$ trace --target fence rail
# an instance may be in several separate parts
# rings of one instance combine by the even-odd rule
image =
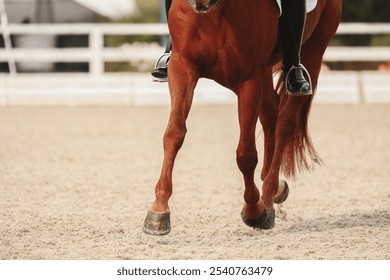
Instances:
[[[13,60],[20,63],[29,62],[51,63],[56,62],[89,62],[90,73],[68,74],[43,73],[38,75],[34,74],[21,74],[16,76],[5,74],[0,74],[0,105],[63,104],[152,104],[169,103],[167,84],[152,84],[150,75],[137,73],[125,74],[121,73],[115,74],[105,73],[104,62],[155,60],[163,51],[163,47],[145,45],[137,46],[125,45],[115,48],[104,47],[104,37],[108,35],[168,35],[168,27],[164,24],[66,24],[44,25],[28,25],[14,24],[8,26],[6,31],[13,35],[41,36],[74,35],[86,34],[89,38],[89,47],[81,48],[15,48],[10,52],[4,49],[0,49],[0,61],[7,61],[11,54]],[[319,103],[390,103],[390,74],[376,72],[330,71],[321,75],[317,94],[315,100]],[[324,61],[390,61],[390,47],[329,47],[324,56]],[[197,87],[195,102],[204,103],[229,103],[235,101],[234,96],[226,89],[209,80],[202,80]],[[338,30],[338,34],[390,34],[390,24],[342,23]],[[3,25],[1,32],[5,31]]]
[[[16,62],[89,62],[90,66],[90,73],[93,75],[102,75],[104,72],[104,62],[125,61],[154,60],[160,55],[163,49],[160,47],[149,48],[125,46],[114,48],[108,48],[104,46],[104,36],[109,35],[164,35],[168,34],[168,29],[166,24],[53,24],[26,25],[24,24],[10,24],[7,31],[11,34],[19,36],[24,35],[74,35],[87,34],[89,37],[89,47],[85,48],[66,48],[60,49],[56,48],[44,49],[16,48],[10,53],[3,49],[0,49],[0,61],[7,61],[10,55]],[[390,47],[329,47],[324,56],[324,61],[390,61]],[[356,23],[342,23],[338,29],[337,34],[390,34],[390,24]]]

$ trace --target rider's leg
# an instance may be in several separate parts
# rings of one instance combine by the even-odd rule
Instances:
[[[309,75],[300,63],[300,54],[302,41],[302,37],[306,19],[306,0],[282,0],[282,13],[280,25],[282,38],[283,56],[283,70],[286,77],[286,83],[287,93],[291,95],[305,95],[312,94],[312,92]]]
[[[166,14],[168,18],[168,14],[172,1],[173,0],[166,0],[165,2]]]
[[[167,71],[170,54],[172,46],[172,43],[170,38],[168,38],[168,39],[165,51],[163,55],[159,58],[154,69],[153,69],[151,73],[154,78],[154,81],[160,82],[164,82],[167,81]],[[165,3],[166,13],[168,19],[168,14],[171,4],[172,0],[166,0]]]

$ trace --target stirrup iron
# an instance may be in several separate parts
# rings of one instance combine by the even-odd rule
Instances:
[[[169,52],[165,52],[158,60],[154,68],[151,73],[153,77],[153,82],[167,82],[168,80],[167,69],[171,53]]]
[[[313,93],[312,87],[312,83],[310,75],[307,69],[301,64],[297,65],[299,66],[295,66],[293,65],[287,73],[285,79],[286,91],[287,95],[296,96],[303,96],[312,95]],[[289,89],[288,82],[289,84],[288,79],[290,75],[291,71],[295,70],[296,69],[301,69],[305,78],[309,84],[309,88],[307,91],[299,92],[291,92]]]

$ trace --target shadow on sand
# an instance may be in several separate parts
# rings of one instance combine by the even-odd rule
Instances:
[[[329,216],[310,219],[303,219],[286,229],[287,232],[299,232],[308,230],[321,232],[335,229],[344,228],[355,228],[359,227],[374,228],[390,228],[390,210],[373,210],[366,213],[360,212],[347,214],[329,215]]]

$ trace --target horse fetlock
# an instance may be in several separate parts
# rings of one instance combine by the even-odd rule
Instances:
[[[168,201],[172,194],[172,184],[171,184],[167,187],[157,186],[155,192],[155,193],[157,200],[161,201],[166,202]]]
[[[278,189],[278,186],[273,187],[269,185],[266,186],[266,187],[263,185],[261,198],[266,208],[273,208],[274,206],[274,198]]]
[[[242,210],[242,213],[246,218],[251,219],[258,219],[258,218],[264,211],[265,207],[262,201],[260,200],[254,203],[244,203]]]
[[[241,216],[243,221],[246,225],[255,229],[262,229],[267,230],[272,229],[275,225],[275,210],[272,208],[265,208],[261,214],[256,218],[250,218],[245,215],[244,210],[241,212]]]

